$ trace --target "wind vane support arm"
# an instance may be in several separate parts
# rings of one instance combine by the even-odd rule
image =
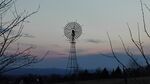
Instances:
[[[74,39],[75,37],[75,32],[76,31],[72,30],[72,41],[76,40]]]

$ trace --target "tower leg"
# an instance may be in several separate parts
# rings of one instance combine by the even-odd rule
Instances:
[[[78,73],[78,69],[79,67],[78,66],[76,52],[76,46],[75,48],[76,42],[75,41],[71,41],[70,44],[71,44],[70,49],[68,60],[67,66],[67,70],[68,74],[74,74]]]

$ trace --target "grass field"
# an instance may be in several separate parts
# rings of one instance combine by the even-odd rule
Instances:
[[[104,79],[100,80],[95,80],[81,81],[76,81],[75,83],[71,82],[57,83],[55,84],[125,84],[124,79]],[[150,84],[150,77],[142,77],[138,78],[128,78],[128,83],[126,84]]]

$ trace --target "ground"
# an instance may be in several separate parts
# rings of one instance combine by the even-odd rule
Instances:
[[[102,80],[95,80],[81,81],[77,81],[74,83],[70,82],[58,83],[55,84],[125,84],[124,79],[104,79]],[[128,78],[128,83],[126,84],[150,84],[150,77],[141,77],[137,78]]]

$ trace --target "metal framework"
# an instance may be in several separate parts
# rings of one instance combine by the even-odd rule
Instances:
[[[65,26],[64,33],[66,37],[70,40],[70,48],[68,60],[67,65],[67,70],[68,74],[74,74],[78,73],[79,68],[77,60],[76,51],[76,41],[75,40],[81,35],[82,31],[81,26],[76,22],[71,22],[69,23]]]
[[[73,41],[69,43],[72,44],[70,46],[70,50],[68,59],[67,68],[69,74],[73,74],[78,73],[79,66],[78,65],[76,53],[76,46],[75,48],[76,43],[77,42]]]

